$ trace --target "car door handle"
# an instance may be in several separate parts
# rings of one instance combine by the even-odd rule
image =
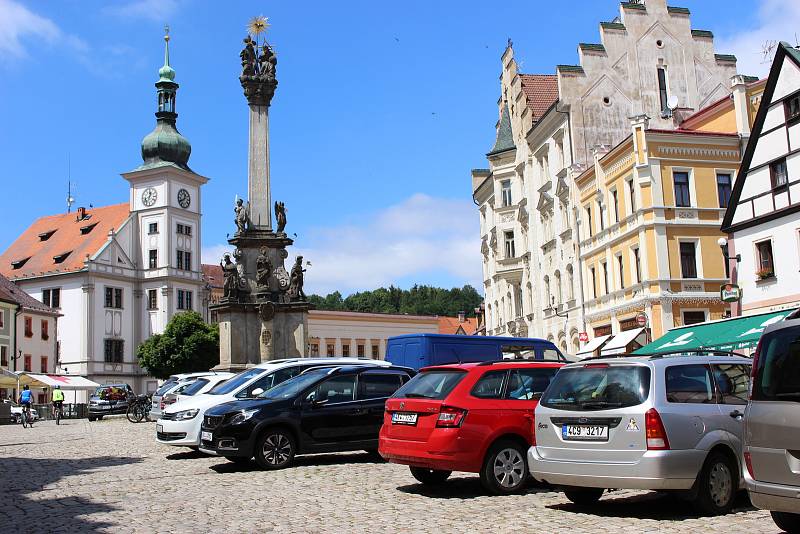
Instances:
[[[363,415],[367,413],[367,410],[363,409],[356,409],[349,412],[347,413],[350,415]]]
[[[737,410],[735,410],[729,413],[730,418],[731,417],[738,420],[739,419],[743,418],[744,415],[745,414]]]

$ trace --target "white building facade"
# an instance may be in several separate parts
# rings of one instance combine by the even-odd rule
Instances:
[[[800,50],[782,42],[777,49],[748,145],[733,190],[730,204],[721,229],[729,234],[727,246],[732,282],[740,286],[742,295],[740,304],[733,304],[734,315],[749,315],[800,307],[800,190]]]
[[[37,219],[0,257],[0,271],[36,299],[57,309],[63,315],[58,328],[60,355],[54,371],[85,376],[98,383],[128,382],[137,392],[155,391],[156,379],[147,376],[137,363],[136,349],[147,337],[162,332],[173,314],[185,311],[201,311],[206,289],[200,266],[201,220],[201,189],[208,179],[195,173],[187,166],[191,147],[176,129],[175,99],[178,86],[174,81],[175,72],[168,64],[168,54],[156,85],[158,100],[156,128],[142,142],[143,165],[123,175],[130,185],[128,203],[88,209]]]
[[[687,115],[730,93],[730,79],[735,73],[735,57],[715,54],[711,32],[691,29],[688,9],[668,6],[665,0],[650,0],[640,3],[622,2],[618,18],[600,24],[600,43],[578,45],[579,65],[558,65],[554,76],[520,74],[510,42],[503,55],[496,145],[487,155],[490,168],[472,170],[473,197],[480,211],[487,335],[537,336],[555,342],[563,352],[576,353],[580,347],[580,332],[586,332],[579,245],[588,219],[594,216],[604,228],[613,225],[613,194],[598,196],[589,214],[579,207],[574,179],[600,156],[630,135],[630,117],[648,115],[650,128],[672,130]]]

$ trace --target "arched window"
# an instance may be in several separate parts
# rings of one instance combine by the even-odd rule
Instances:
[[[567,290],[568,300],[574,300],[574,276],[572,264],[568,264],[566,268],[567,274]]]
[[[545,291],[545,308],[549,308],[551,305],[551,295],[550,280],[548,275],[545,275],[544,279]]]
[[[563,303],[563,296],[561,278],[560,271],[557,270],[554,274],[556,289],[555,287],[556,295],[556,304],[559,305]]]

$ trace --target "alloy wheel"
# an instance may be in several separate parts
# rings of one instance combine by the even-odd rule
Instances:
[[[722,462],[718,462],[712,468],[710,472],[708,481],[709,485],[709,493],[714,503],[719,507],[725,506],[731,498],[732,488],[732,475],[728,466]]]
[[[502,450],[495,456],[493,468],[494,475],[499,485],[505,488],[514,488],[522,482],[524,474],[524,460],[519,452],[513,448],[507,448]]]
[[[290,458],[291,452],[291,444],[287,436],[281,433],[276,433],[267,437],[262,448],[263,456],[270,465],[277,466],[287,462]]]

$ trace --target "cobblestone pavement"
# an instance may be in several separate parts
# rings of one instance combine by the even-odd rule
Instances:
[[[0,426],[0,532],[257,532],[308,533],[537,532],[681,532],[773,533],[778,531],[766,512],[754,510],[743,496],[732,515],[707,519],[695,516],[686,502],[646,492],[622,491],[607,494],[596,507],[580,508],[570,504],[560,493],[532,486],[524,496],[492,497],[483,492],[476,475],[458,474],[442,487],[431,490],[416,483],[404,466],[372,462],[365,453],[318,455],[298,458],[296,467],[269,473],[257,470],[255,465],[240,467],[219,458],[156,444],[152,423],[132,424],[123,419],[114,418],[96,422],[70,420],[58,427],[52,422],[40,422],[31,429],[22,429],[20,425]]]

